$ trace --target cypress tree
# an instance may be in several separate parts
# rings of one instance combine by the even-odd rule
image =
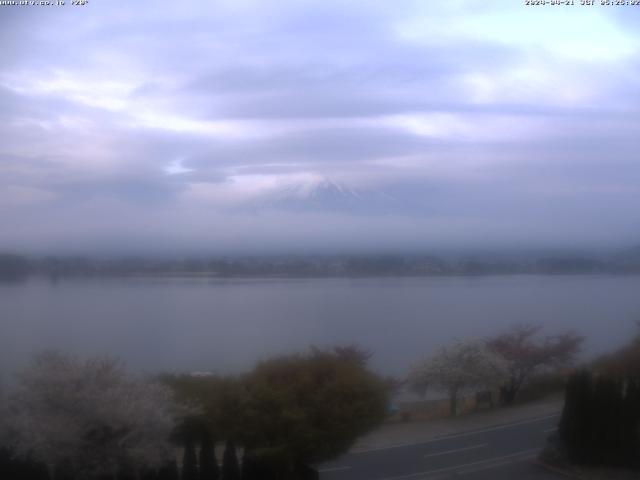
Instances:
[[[193,442],[189,438],[185,443],[185,447],[183,456],[182,473],[182,480],[198,480],[198,470],[196,452]]]
[[[49,480],[49,472],[45,463],[41,462],[35,462],[32,468],[32,475],[31,480]]]
[[[591,413],[592,393],[592,381],[591,374],[584,369],[571,375],[568,380],[566,389],[565,402],[559,426],[559,434],[566,447],[569,458],[572,462],[579,464],[589,462],[590,444],[592,433]]]
[[[141,470],[140,475],[140,480],[158,480],[158,469],[150,467],[146,467]]]
[[[6,455],[5,460],[7,461],[3,467],[2,475],[0,478],[4,479],[19,480],[49,480],[49,473],[45,464],[30,458],[15,457],[11,451],[7,450],[2,456]]]
[[[612,424],[609,432],[610,438],[610,461],[617,465],[622,465],[624,462],[624,425],[625,421],[624,410],[625,405],[624,386],[623,382],[618,379],[612,379],[611,386],[612,404],[613,408],[611,412],[610,417]]]
[[[202,435],[201,446],[199,454],[199,476],[200,480],[218,480],[220,476],[219,468],[215,454],[215,444],[212,444],[211,437],[209,433],[205,431]]]
[[[222,480],[240,480],[240,470],[234,442],[230,440],[227,440],[225,447],[223,458],[223,466],[222,468],[223,476]]]
[[[117,480],[136,480],[139,474],[141,477],[143,472],[137,472],[136,467],[129,463],[120,466],[119,472],[116,476]]]
[[[636,378],[633,381],[634,387],[633,394],[629,400],[631,415],[630,413],[631,421],[631,428],[633,429],[632,442],[632,449],[630,453],[630,463],[636,467],[640,466],[640,379]]]
[[[179,474],[177,464],[174,458],[173,460],[168,461],[159,469],[157,478],[160,480],[179,480]]]
[[[640,385],[637,379],[630,378],[627,381],[626,391],[623,404],[622,415],[623,414],[621,439],[622,445],[622,461],[626,466],[636,467],[640,466]]]
[[[291,478],[285,468],[278,453],[274,454],[266,449],[262,449],[258,452],[253,450],[245,450],[242,461],[242,480],[278,480],[286,478]]]
[[[306,464],[298,463],[295,468],[296,474],[296,478],[303,480],[319,480],[319,474],[318,470]]]
[[[14,467],[10,451],[5,448],[0,448],[0,478],[12,478],[15,476],[13,472],[13,467]]]
[[[621,446],[620,442],[621,420],[620,413],[623,407],[622,402],[622,397],[619,383],[610,378],[602,377],[595,382],[591,406],[591,415],[592,429],[590,439],[590,462],[605,465],[615,465],[619,463],[619,459]]]
[[[74,473],[73,467],[69,461],[62,461],[55,465],[54,470],[54,474],[55,480],[74,480]]]
[[[255,456],[252,452],[245,450],[242,460],[242,480],[262,480],[260,474]]]

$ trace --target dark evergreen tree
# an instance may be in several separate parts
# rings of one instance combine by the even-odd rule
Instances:
[[[242,460],[242,474],[241,476],[242,480],[263,480],[263,476],[260,475],[260,472],[256,457],[252,452],[245,450]]]
[[[319,474],[318,470],[308,465],[298,463],[295,468],[295,475],[296,479],[301,480],[319,480]]]
[[[223,472],[222,480],[240,480],[240,470],[235,445],[233,441],[227,440],[223,456],[223,461],[222,474]]]
[[[568,456],[571,461],[578,464],[586,463],[590,460],[592,431],[591,415],[592,411],[591,405],[592,399],[592,378],[590,373],[584,369],[570,376],[567,383],[564,406],[559,426],[559,435],[566,447]]]
[[[211,435],[206,431],[202,433],[201,446],[199,454],[199,476],[200,480],[218,480],[220,476],[219,468],[215,454],[215,445],[211,440]]]
[[[159,469],[157,479],[160,480],[179,480],[179,474],[177,465],[176,461],[173,459],[168,461]]]
[[[35,462],[33,470],[33,475],[32,479],[37,480],[49,480],[49,471],[45,463],[41,462]]]
[[[183,456],[182,473],[182,480],[198,480],[198,469],[196,452],[195,447],[192,441],[188,439],[185,444],[184,452]]]
[[[622,442],[622,463],[627,466],[636,467],[640,466],[640,382],[636,379],[627,379],[626,391],[623,404],[622,413],[621,444]]]
[[[0,449],[0,479],[23,480],[49,480],[49,474],[45,464],[36,461],[32,459],[27,459],[14,456],[10,449]]]
[[[605,465],[614,465],[620,463],[620,454],[622,447],[620,440],[621,434],[621,414],[623,406],[623,399],[620,384],[611,378],[601,377],[595,382],[591,404],[591,434],[589,438],[589,463]]]
[[[138,476],[141,472],[137,472],[136,467],[129,463],[120,466],[119,472],[116,477],[119,480],[137,480]],[[105,475],[106,478],[112,479],[111,475]]]
[[[624,462],[624,429],[625,417],[624,413],[625,401],[625,397],[624,382],[614,378],[611,385],[611,394],[613,409],[610,415],[612,426],[609,431],[610,441],[611,439],[610,450],[610,461],[617,465],[622,465]]]
[[[291,478],[291,474],[296,472],[287,471],[287,466],[282,457],[282,452],[279,448],[275,451],[268,449],[249,450],[245,450],[242,462],[242,480],[281,480]]]
[[[75,478],[73,467],[69,461],[63,461],[54,466],[54,476],[55,480],[74,480],[74,476]]]
[[[596,464],[608,466],[640,466],[640,381],[628,377],[623,380],[601,373],[594,383],[590,374],[584,370],[571,376],[568,381],[564,408],[559,427],[559,435],[567,450],[569,460],[578,464]]]
[[[13,462],[11,456],[11,454],[9,450],[5,448],[0,448],[0,478],[13,478],[14,475],[13,470]]]
[[[158,473],[159,473],[157,468],[146,467],[141,470],[140,475],[140,480],[158,480]]]

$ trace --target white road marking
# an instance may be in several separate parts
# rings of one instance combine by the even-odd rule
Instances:
[[[472,446],[464,447],[445,451],[424,455],[424,458],[434,457],[437,456],[449,454],[463,451],[485,447],[489,444],[485,443],[484,444],[480,444]]]
[[[350,466],[343,466],[341,467],[333,467],[329,468],[319,469],[318,472],[322,473],[338,471],[342,471],[347,470],[351,468]]]
[[[482,466],[477,466],[473,468],[457,471],[455,475],[464,475],[492,469],[507,465],[514,462],[514,458],[510,458],[502,461],[490,463]],[[515,460],[520,461],[530,460],[535,458],[539,450],[534,451],[529,454],[525,454],[520,456]]]
[[[539,448],[524,450],[510,454],[497,457],[494,457],[479,461],[462,464],[426,471],[391,477],[387,477],[377,480],[400,480],[418,477],[423,477],[439,473],[480,465],[494,463],[498,466],[502,464],[506,464],[510,462],[502,462],[502,461],[515,458],[515,457],[524,456],[523,460],[527,458],[526,456],[539,451]],[[469,469],[467,473],[472,472]]]
[[[478,434],[498,430],[509,428],[516,426],[537,422],[560,416],[560,413],[559,413],[549,415],[521,421],[486,428],[463,433],[446,435],[431,439],[415,442],[395,444],[383,447],[378,447],[350,452],[349,455],[353,455],[398,448],[421,445],[445,440]]]

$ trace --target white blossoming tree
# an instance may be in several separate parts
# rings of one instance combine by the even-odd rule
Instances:
[[[425,392],[428,387],[446,391],[450,400],[450,414],[456,416],[458,397],[461,392],[476,388],[486,388],[500,385],[508,376],[508,362],[502,357],[489,348],[485,341],[472,339],[468,340],[457,341],[448,346],[440,348],[435,354],[414,366],[409,376],[409,384],[416,390]]]
[[[129,378],[120,364],[110,359],[95,359],[83,360],[57,353],[48,352],[37,356],[31,365],[20,375],[17,387],[9,399],[6,426],[11,447],[15,453],[31,457],[44,462],[54,471],[54,466],[64,464],[74,472],[76,478],[92,478],[102,475],[111,475],[115,478],[118,471],[124,468],[138,469],[143,466],[157,466],[172,453],[169,437],[182,410],[175,404],[170,389],[158,384]]]

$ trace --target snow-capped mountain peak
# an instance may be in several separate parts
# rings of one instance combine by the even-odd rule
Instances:
[[[372,213],[382,213],[397,209],[400,202],[390,195],[377,190],[357,188],[346,183],[325,177],[315,177],[283,184],[255,198],[252,204],[253,208],[293,211],[322,211]]]

